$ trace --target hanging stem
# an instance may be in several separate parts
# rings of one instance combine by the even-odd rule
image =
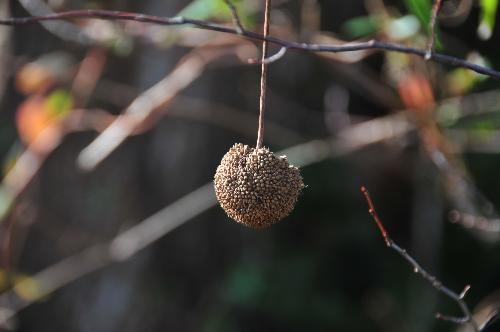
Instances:
[[[259,122],[257,142],[256,147],[257,149],[261,148],[263,143],[264,129],[264,115],[265,111],[266,91],[266,86],[267,70],[268,64],[266,61],[267,56],[268,42],[264,39],[262,48],[261,67],[260,97],[259,104]],[[265,0],[265,7],[264,30],[264,37],[267,37],[269,34],[270,10],[271,0]]]

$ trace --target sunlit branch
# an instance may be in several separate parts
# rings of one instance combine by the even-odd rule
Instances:
[[[415,55],[424,58],[428,50],[415,48],[393,43],[374,40],[362,42],[340,44],[336,45],[305,43],[284,40],[276,37],[270,36],[265,37],[261,34],[228,26],[206,21],[182,17],[162,17],[135,13],[103,10],[74,10],[48,15],[17,18],[0,19],[0,25],[6,25],[13,26],[46,21],[91,18],[114,20],[126,20],[142,22],[168,26],[176,26],[189,25],[196,28],[243,36],[249,39],[259,41],[264,41],[290,49],[307,51],[312,52],[330,52],[337,53],[373,49],[405,53]],[[481,66],[453,56],[439,53],[433,53],[432,60],[439,63],[466,68],[481,74],[500,79],[500,72],[486,67]]]

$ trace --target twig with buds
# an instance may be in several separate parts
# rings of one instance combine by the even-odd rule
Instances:
[[[457,302],[458,305],[463,313],[462,317],[449,316],[438,313],[436,314],[436,318],[441,320],[453,322],[457,324],[470,324],[475,332],[479,332],[477,324],[472,318],[471,312],[464,300],[464,298],[470,289],[470,285],[465,286],[464,290],[459,294],[458,294],[444,285],[439,279],[425,270],[408,252],[393,241],[377,213],[372,199],[368,191],[364,186],[361,190],[367,202],[369,209],[368,211],[374,220],[387,246],[397,252],[401,256],[413,267],[413,271],[421,276],[433,286],[437,290]]]

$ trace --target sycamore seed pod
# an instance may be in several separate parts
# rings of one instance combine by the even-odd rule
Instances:
[[[278,157],[266,148],[255,149],[239,143],[233,146],[224,156],[215,173],[214,181],[216,196],[221,206],[232,219],[251,228],[263,228],[273,224],[290,214],[304,185],[298,168],[288,163],[286,157],[282,156]]]

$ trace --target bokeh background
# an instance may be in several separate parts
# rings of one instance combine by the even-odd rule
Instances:
[[[431,287],[399,255],[387,248],[368,213],[360,188],[364,184],[371,192],[378,211],[393,239],[456,293],[469,283],[472,287],[465,299],[481,324],[494,314],[500,302],[500,221],[497,214],[500,198],[500,89],[500,81],[402,54],[372,51],[338,54],[319,54],[291,51],[269,67],[266,145],[275,151],[285,150],[292,162],[300,165],[306,187],[293,213],[279,224],[257,232],[231,221],[213,200],[213,192],[208,185],[223,154],[235,143],[255,144],[260,66],[246,64],[246,59],[258,57],[260,45],[240,38],[186,27],[170,28],[141,23],[79,19],[72,22],[0,27],[0,150],[4,176],[0,192],[1,232],[0,317],[22,308],[2,329],[20,331],[384,331],[456,331],[456,325],[434,319],[436,312],[461,316],[457,304]],[[431,1],[427,0],[274,0],[271,33],[284,39],[328,43],[375,38],[426,48]],[[497,1],[444,0],[437,37],[437,50],[500,70],[500,33],[491,4]],[[231,24],[231,15],[222,0],[81,1],[77,0],[1,0],[1,17],[20,17],[73,9],[109,9],[165,16],[179,15]],[[109,241],[202,186],[202,190],[172,214],[156,216],[161,230],[134,234],[150,242],[128,257],[126,244],[109,254],[106,248],[95,255],[77,255]],[[144,121],[129,120],[124,142],[94,167],[88,167],[97,152],[89,144],[123,112],[127,114],[149,114]],[[235,1],[246,28],[261,31],[263,0]],[[44,286],[57,276],[69,279],[45,295]],[[49,268],[68,257],[76,258],[59,270]],[[165,225],[180,220],[180,226],[167,233]],[[135,99],[134,110],[126,109]]]

